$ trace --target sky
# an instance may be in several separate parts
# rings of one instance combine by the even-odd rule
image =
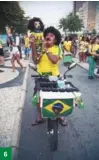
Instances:
[[[24,9],[25,13],[26,16],[35,17],[40,17],[47,28],[47,26],[52,26],[57,27],[59,23],[59,19],[64,17],[68,14],[73,10],[73,2],[71,1],[21,1],[20,4],[20,6]]]

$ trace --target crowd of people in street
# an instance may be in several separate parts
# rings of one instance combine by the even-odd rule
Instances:
[[[95,65],[99,63],[99,37],[97,36],[91,36],[87,35],[81,36],[71,35],[73,36],[66,36],[62,42],[63,58],[63,60],[64,64],[68,65],[68,64],[72,63],[72,57],[77,57],[79,59],[79,63],[80,63],[84,62],[89,64],[88,77],[89,79],[93,79],[94,77],[94,72],[96,67],[97,66]],[[97,76],[99,73],[99,68],[97,71]]]
[[[61,36],[60,49],[61,47],[62,52],[62,56],[64,65],[68,66],[69,65],[72,63],[72,58],[76,58],[75,57],[79,59],[79,63],[85,62],[89,64],[88,78],[91,79],[95,78],[94,77],[94,71],[96,67],[96,63],[97,65],[99,62],[98,58],[99,56],[99,38],[98,36],[86,35],[81,36],[75,35],[69,35],[67,36]],[[21,61],[23,53],[24,52],[25,59],[28,59],[32,48],[31,47],[30,38],[26,32],[25,34],[20,36],[13,28],[14,27],[8,27],[7,32],[7,46],[9,47],[9,51],[11,56],[11,62],[13,70],[14,72],[15,70],[15,60],[23,70],[24,67]],[[29,25],[31,32],[30,36],[31,34],[34,38],[36,36],[40,38],[40,35],[42,38],[41,43],[39,46],[40,47],[44,41],[44,39],[42,36],[43,34],[42,30],[39,34],[38,30],[37,32],[31,29],[31,24],[29,24],[30,26]],[[2,39],[0,39],[0,66],[4,65],[4,54],[3,50]],[[39,40],[41,39],[37,39],[37,44],[39,44]],[[99,68],[97,71],[97,76],[99,72]],[[39,23],[35,24],[38,25],[38,24]],[[1,70],[0,70],[1,72],[3,71]]]

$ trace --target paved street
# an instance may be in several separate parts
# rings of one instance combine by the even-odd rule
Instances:
[[[34,83],[32,79],[31,78],[31,74],[34,72],[30,69],[28,77],[27,90],[26,98],[25,99],[25,104],[22,119],[21,133],[20,140],[19,151],[19,155],[17,160],[71,160],[99,160],[99,153],[98,155],[99,149],[99,104],[99,79],[89,80],[88,81],[87,75],[87,71],[77,66],[77,67],[73,69],[73,70],[69,72],[73,75],[73,79],[68,79],[71,81],[78,87],[80,88],[85,105],[85,109],[81,109],[75,108],[73,114],[68,117],[67,116],[68,122],[68,127],[64,128],[60,126],[59,131],[60,131],[59,136],[59,146],[58,150],[54,153],[49,150],[47,131],[46,123],[38,126],[34,127],[31,126],[32,121],[36,118],[36,109],[32,107],[32,103],[31,102],[33,90]],[[61,73],[63,73],[65,69],[65,67],[61,66]]]

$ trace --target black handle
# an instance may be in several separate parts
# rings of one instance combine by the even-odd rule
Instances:
[[[31,75],[31,77],[38,78],[42,76],[39,75]]]

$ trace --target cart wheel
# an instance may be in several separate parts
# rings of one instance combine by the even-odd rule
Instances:
[[[49,129],[48,127],[49,135],[50,136],[49,139],[50,143],[50,147],[51,151],[56,151],[58,147],[58,120],[57,119],[55,120],[50,120],[52,119],[48,120],[48,125]],[[49,132],[49,130],[50,130],[50,131]]]

